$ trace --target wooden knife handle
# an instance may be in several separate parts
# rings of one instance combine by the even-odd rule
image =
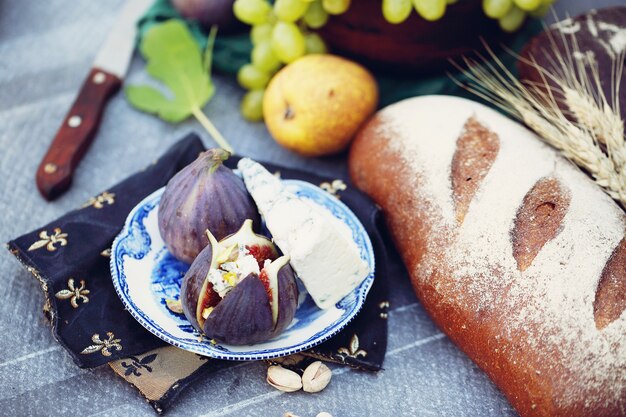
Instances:
[[[94,67],[86,79],[41,163],[36,174],[36,184],[42,196],[48,200],[52,200],[62,194],[71,184],[74,171],[82,157],[95,137],[105,107],[108,100],[121,86],[122,80],[114,75]]]

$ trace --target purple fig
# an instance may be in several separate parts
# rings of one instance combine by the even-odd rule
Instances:
[[[220,342],[236,345],[251,344],[269,339],[269,334],[273,328],[272,313],[265,287],[257,275],[251,273],[245,278],[231,291],[225,297],[213,310],[204,323],[203,330],[208,337]]]
[[[261,272],[260,277],[261,281],[265,283],[265,277],[269,285],[270,292],[268,294],[271,301],[273,322],[275,326],[272,333],[272,337],[279,334],[291,323],[296,311],[298,299],[298,291],[295,279],[295,273],[290,265],[288,256],[283,256],[268,264]]]
[[[261,276],[251,273],[226,295],[214,308],[208,316],[203,325],[203,331],[207,336],[220,342],[235,345],[253,344],[267,340],[281,333],[292,321],[297,307],[298,293],[294,272],[289,265],[289,257],[283,256],[262,269]],[[273,263],[277,265],[272,268]]]
[[[210,149],[201,154],[197,159],[179,172],[169,181],[159,203],[158,216],[159,231],[169,251],[178,259],[190,264],[208,243],[205,233],[207,229],[219,240],[237,231],[246,219],[251,219],[255,227],[260,226],[260,217],[255,204],[241,179],[227,167],[223,166],[223,162],[231,155],[223,149]]]
[[[220,28],[220,34],[229,34],[234,33],[245,26],[234,16],[233,9],[234,0],[172,0],[172,4],[180,13],[185,19],[198,21],[203,28],[208,32],[214,25]]]
[[[209,337],[223,343],[238,345],[255,343],[269,339],[283,331],[292,321],[297,306],[298,292],[294,273],[289,264],[289,257],[283,256],[277,259],[278,254],[276,249],[269,239],[252,231],[252,221],[247,219],[238,232],[222,240],[218,243],[211,233],[207,232],[210,243],[196,258],[184,278],[181,288],[181,298],[184,314],[195,328]]]
[[[217,293],[213,290],[212,285],[206,278],[214,262],[213,255],[216,252],[212,249],[218,245],[213,236],[209,234],[209,239],[214,241],[205,247],[196,258],[185,275],[181,287],[180,298],[184,314],[190,322],[194,328],[201,332],[203,331],[198,321],[202,321],[202,313],[204,310],[215,306],[221,299]]]

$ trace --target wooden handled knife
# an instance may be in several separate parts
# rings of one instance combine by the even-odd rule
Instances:
[[[36,173],[36,184],[42,196],[48,200],[55,199],[68,189],[71,184],[74,172],[79,162],[93,140],[97,131],[104,110],[109,98],[119,90],[133,54],[136,37],[136,23],[149,7],[153,0],[128,0],[115,24],[97,55],[92,67],[79,92],[42,161]]]

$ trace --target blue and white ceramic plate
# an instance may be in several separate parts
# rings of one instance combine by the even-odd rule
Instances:
[[[111,272],[114,286],[122,302],[135,319],[151,332],[168,343],[189,351],[219,359],[232,360],[262,360],[291,354],[308,349],[328,339],[345,327],[361,308],[374,280],[374,255],[370,240],[363,226],[353,213],[339,200],[310,183],[294,180],[285,180],[288,189],[296,194],[328,209],[334,215],[348,225],[360,250],[361,256],[370,266],[370,274],[361,285],[330,309],[320,310],[299,282],[300,298],[294,321],[283,333],[268,341],[252,345],[240,346],[213,344],[194,329],[184,315],[171,312],[166,306],[166,299],[178,300],[182,279],[189,266],[177,260],[168,252],[160,235],[157,220],[157,210],[164,188],[156,191],[141,202],[130,213],[123,229],[113,243],[111,258]]]

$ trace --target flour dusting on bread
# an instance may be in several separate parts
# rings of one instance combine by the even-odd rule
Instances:
[[[477,103],[454,97],[432,96],[406,100],[380,111],[378,125],[371,128],[386,142],[379,144],[397,158],[403,187],[413,187],[415,195],[430,210],[426,217],[432,222],[425,257],[410,273],[419,293],[437,292],[437,303],[473,320],[473,325],[493,338],[484,342],[487,347],[493,346],[493,366],[472,346],[465,348],[480,365],[491,370],[505,363],[523,374],[518,377],[529,382],[527,396],[533,399],[539,386],[551,390],[555,409],[582,412],[582,408],[604,404],[605,410],[619,410],[626,414],[626,313],[599,330],[594,319],[594,300],[603,269],[624,236],[626,221],[623,211],[587,177],[522,126]],[[511,233],[515,228],[515,220],[526,195],[544,178],[553,178],[561,184],[569,203],[559,224],[524,268],[520,268],[514,254]],[[451,166],[457,142],[467,121],[472,117],[499,137],[500,149],[470,201],[462,223],[456,223],[451,178]],[[363,181],[365,191],[376,186],[376,180]],[[516,356],[528,362],[529,369],[516,363]],[[396,213],[382,201],[376,201],[386,210]],[[358,164],[358,155],[352,154],[351,163]],[[403,219],[411,213],[397,213]]]

